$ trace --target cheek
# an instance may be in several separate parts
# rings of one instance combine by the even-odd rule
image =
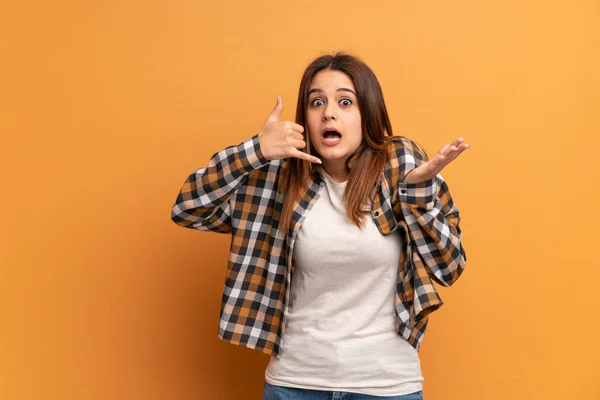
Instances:
[[[306,122],[308,131],[311,141],[315,141],[318,137],[317,132],[319,128],[318,119],[315,119],[315,116],[308,113],[306,117]]]

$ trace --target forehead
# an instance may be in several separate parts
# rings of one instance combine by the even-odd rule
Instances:
[[[354,85],[352,81],[348,75],[340,71],[326,69],[328,70],[323,70],[316,74],[309,86],[309,90],[315,89],[319,89],[326,92],[334,92],[341,88],[345,88],[353,90],[354,92],[356,91]]]

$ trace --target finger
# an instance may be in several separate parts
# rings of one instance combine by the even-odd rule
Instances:
[[[459,145],[455,157],[454,155],[454,159],[458,157],[461,154],[467,149],[471,147],[469,144],[464,143],[460,145]]]
[[[455,158],[459,155],[464,151],[469,148],[470,148],[470,145],[464,142],[459,145],[455,147],[455,150],[453,150],[454,158]]]
[[[458,148],[461,143],[465,142],[465,139],[461,137],[460,137],[456,139],[450,144]]]
[[[453,159],[461,153],[467,148],[471,146],[463,142],[466,140],[462,138],[458,138],[449,145],[446,145],[442,148],[446,150],[443,154]]]
[[[303,140],[294,139],[292,144],[295,148],[300,149],[305,148],[306,146],[306,142]]]
[[[293,154],[292,156],[298,158],[308,161],[313,163],[322,164],[321,160],[320,159],[309,154],[301,151],[300,150],[296,150]]]
[[[443,145],[440,149],[438,153],[442,155],[446,155],[448,148],[452,145],[448,144]]]
[[[289,121],[287,122],[286,123],[286,127],[288,127],[292,129],[297,132],[302,133],[304,132],[304,128],[303,126],[290,121]]]
[[[304,136],[302,134],[295,131],[294,130],[291,134],[291,137],[298,140],[304,140]]]
[[[449,152],[446,156],[444,162],[447,164],[455,159],[464,151],[470,147],[471,146],[465,143],[463,143],[458,146],[459,147],[451,146],[451,150]]]
[[[283,101],[280,96],[277,96],[277,102],[275,107],[266,120],[269,121],[275,122],[279,120],[279,117],[283,109]]]

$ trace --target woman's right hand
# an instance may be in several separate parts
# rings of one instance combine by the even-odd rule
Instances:
[[[259,134],[258,133],[261,150],[266,159],[270,161],[280,159],[291,157],[296,157],[311,162],[320,164],[322,163],[320,159],[300,150],[306,147],[306,143],[302,134],[304,129],[301,125],[288,121],[279,121],[279,117],[283,108],[283,100],[278,96],[276,106],[267,118]]]

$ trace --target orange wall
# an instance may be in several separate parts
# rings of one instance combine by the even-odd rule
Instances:
[[[292,119],[300,75],[308,62],[325,51],[348,50],[363,57],[380,78],[396,133],[417,140],[431,153],[457,136],[465,136],[473,146],[444,172],[460,211],[469,266],[455,287],[440,290],[447,304],[433,317],[421,351],[426,400],[600,399],[598,310],[600,305],[599,214],[600,4],[596,1],[387,1],[383,2],[315,1],[207,2],[87,1],[60,0],[51,2],[10,2],[0,14],[0,161],[2,165],[2,236],[0,252],[0,399],[259,399],[268,356],[221,342],[216,335],[229,237],[183,229],[169,221],[170,208],[184,179],[216,151],[250,137],[260,129],[278,94],[285,100],[284,119]]]

